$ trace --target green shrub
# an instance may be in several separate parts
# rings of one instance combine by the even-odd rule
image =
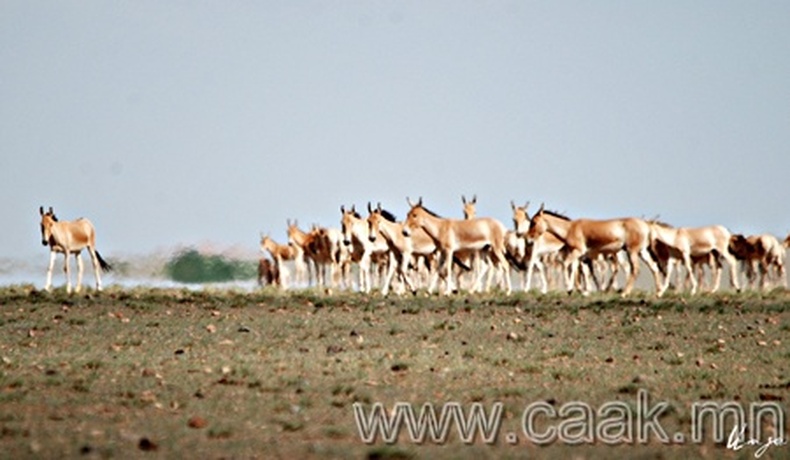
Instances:
[[[172,257],[166,265],[165,270],[168,277],[177,282],[190,283],[221,282],[237,280],[246,280],[253,279],[256,275],[256,267],[254,262],[234,260],[230,260],[218,255],[204,255],[193,249],[189,249],[181,252]]]

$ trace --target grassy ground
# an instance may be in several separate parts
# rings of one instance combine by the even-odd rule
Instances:
[[[635,409],[638,391],[647,391],[651,400],[670,404],[661,422],[670,434],[691,431],[691,405],[696,401],[775,402],[785,409],[790,395],[790,293],[785,291],[655,299],[644,293],[625,300],[615,296],[516,295],[386,298],[351,293],[327,296],[311,291],[287,294],[266,290],[256,293],[111,288],[104,292],[67,296],[64,292],[44,293],[26,286],[0,288],[0,456],[10,458],[39,457],[134,458],[147,456],[170,458],[560,458],[752,458],[756,449],[750,446],[736,452],[713,442],[665,445],[655,440],[616,447],[597,444],[538,446],[521,437],[512,445],[504,433],[519,433],[525,406],[540,401],[558,409],[570,401],[583,401],[594,408],[613,400]],[[478,439],[469,446],[452,430],[446,443],[413,444],[405,434],[394,444],[362,442],[354,421],[353,403],[392,405],[400,400],[412,404],[458,402],[467,408],[478,401],[488,408],[501,401],[505,410],[501,433],[491,446]],[[790,445],[769,448],[763,458],[790,458]]]

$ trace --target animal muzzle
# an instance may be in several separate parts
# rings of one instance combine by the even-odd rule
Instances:
[[[351,241],[348,239],[344,239],[343,242],[343,244],[347,246],[351,245]]]
[[[43,246],[47,246],[48,245],[48,241],[46,239],[42,239],[42,244]]]
[[[370,242],[375,242],[376,240],[376,236],[375,234],[371,234],[368,238]]]

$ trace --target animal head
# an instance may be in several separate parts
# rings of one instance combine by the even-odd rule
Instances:
[[[542,235],[548,230],[548,225],[544,213],[544,205],[542,202],[541,206],[537,212],[532,218],[526,236],[528,241],[533,241],[538,238]]]
[[[42,245],[46,246],[49,245],[52,234],[52,228],[55,222],[58,222],[58,220],[54,213],[53,208],[50,206],[47,212],[44,211],[44,207],[40,205],[40,218],[41,216],[40,226],[42,238]]]
[[[517,237],[523,237],[527,232],[529,228],[530,223],[530,219],[527,213],[527,209],[529,205],[529,201],[526,202],[523,207],[514,205],[516,204],[511,200],[511,206],[513,213],[513,220],[515,232]]]
[[[340,209],[342,214],[341,223],[341,230],[343,237],[343,244],[347,246],[351,244],[352,240],[352,231],[354,223],[360,219],[361,219],[360,215],[355,211],[355,205],[352,205],[351,209],[347,210],[342,204]]]
[[[260,235],[260,248],[262,252],[273,247],[274,243],[272,239],[267,235],[264,235],[262,232]]]
[[[298,224],[298,220],[294,220],[286,219],[287,227],[287,234],[289,243],[301,245],[305,236],[305,234],[299,229]]]
[[[407,196],[407,202],[410,208],[403,225],[403,235],[408,237],[411,236],[412,232],[421,226],[426,214],[427,214],[422,205],[422,197],[419,198],[417,203],[412,203],[410,199]]]
[[[473,196],[471,201],[467,201],[464,195],[462,195],[462,199],[464,218],[468,220],[476,218],[476,195]]]
[[[312,227],[305,240],[305,247],[312,253],[317,254],[327,250],[328,245],[326,233],[326,229],[314,224]]]
[[[371,242],[375,242],[377,238],[379,231],[380,224],[382,217],[382,212],[381,205],[382,204],[378,203],[377,208],[373,209],[370,202],[368,202],[368,207],[369,215],[367,219],[368,229],[368,238]]]
[[[745,236],[741,234],[735,234],[731,235],[728,247],[729,251],[739,259],[747,259],[755,249]]]

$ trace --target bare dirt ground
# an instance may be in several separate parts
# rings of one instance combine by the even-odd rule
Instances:
[[[611,295],[576,296],[531,294],[385,298],[351,293],[328,296],[314,291],[291,293],[132,288],[68,296],[63,292],[45,293],[28,286],[0,288],[0,453],[7,458],[138,458],[147,456],[181,458],[752,458],[760,446],[745,446],[737,451],[714,439],[711,424],[701,442],[692,442],[694,404],[706,401],[749,408],[751,403],[770,403],[785,410],[790,394],[790,292],[654,297],[645,293],[626,299]],[[477,403],[489,413],[499,404],[502,409],[501,424],[491,441],[479,434],[466,442],[453,424],[444,439],[414,442],[405,428],[392,444],[378,436],[366,443],[355,422],[355,403],[368,415],[378,402],[391,414],[397,402],[411,403],[417,411],[427,402],[438,408],[455,401],[467,413]],[[616,405],[635,415],[665,402],[659,422],[670,438],[666,443],[653,431],[641,443],[635,419],[630,441],[608,446],[598,430],[605,419],[599,409]],[[553,427],[579,445],[558,440],[541,446],[523,430],[526,408],[553,408],[556,418],[540,413],[533,428],[544,435]],[[590,438],[582,410],[561,415],[562,408],[589,406],[594,423]],[[789,458],[790,446],[766,446],[763,458]],[[786,421],[780,437],[788,438]],[[649,396],[648,409],[639,400]],[[734,422],[721,429],[729,434]]]

